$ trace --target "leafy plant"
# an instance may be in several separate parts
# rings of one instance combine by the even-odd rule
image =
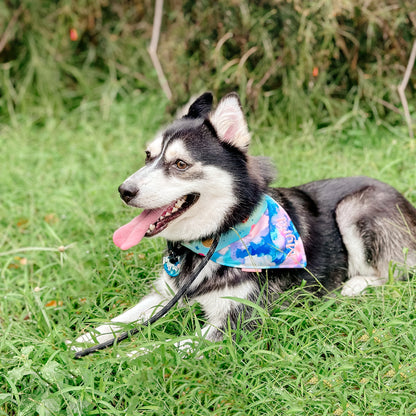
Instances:
[[[226,0],[214,3],[209,0],[179,2],[166,0],[158,54],[174,95],[171,110],[187,100],[190,95],[209,88],[219,95],[236,89],[251,108],[265,107],[281,115],[279,129],[290,131],[311,120],[325,127],[348,113],[360,118],[370,117],[378,121],[401,122],[400,106],[396,88],[402,77],[413,40],[416,36],[416,14],[412,0],[390,0],[386,2],[357,0],[345,1],[321,0],[263,0],[259,2],[244,0]],[[26,0],[18,4],[8,0],[0,15],[0,26],[9,28],[3,33],[0,51],[0,107],[4,115],[16,119],[21,111],[30,111],[34,119],[44,120],[55,112],[60,113],[92,103],[107,117],[114,101],[137,91],[142,92],[159,88],[157,78],[146,50],[151,34],[154,5],[150,0],[109,2],[105,0],[94,1],[48,2]],[[410,98],[415,90],[415,84],[408,86]]]

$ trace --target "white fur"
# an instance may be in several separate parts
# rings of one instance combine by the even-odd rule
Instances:
[[[113,325],[119,323],[126,324],[145,321],[166,304],[172,296],[171,279],[164,271],[156,283],[156,291],[145,297],[137,304],[132,308],[111,320],[111,323],[102,325],[94,329],[94,331],[84,334],[77,338],[74,344],[70,342],[72,350],[77,351],[82,350],[81,344],[102,343],[114,338],[117,334],[123,330],[123,325]],[[209,324],[202,329],[202,336],[209,340],[215,340],[215,334],[217,330],[223,323],[231,309],[239,304],[237,300],[229,299],[226,297],[246,299],[253,290],[254,286],[252,282],[246,282],[234,287],[227,287],[196,297],[193,301],[201,304],[208,319]],[[210,261],[193,284],[197,286],[200,281],[212,275],[220,265]],[[193,342],[190,338],[176,343],[175,346],[180,350],[191,352]],[[134,357],[148,352],[153,349],[145,348],[132,352],[129,356]]]
[[[212,166],[205,166],[203,177],[200,179],[192,181],[193,184],[192,191],[187,193],[196,192],[201,194],[198,201],[178,218],[170,223],[168,227],[158,235],[174,241],[187,241],[197,239],[204,236],[215,233],[227,214],[236,203],[236,199],[233,193],[233,180],[219,168]]]
[[[360,294],[369,286],[379,286],[385,284],[387,280],[387,275],[382,277],[379,272],[372,267],[366,260],[364,243],[355,224],[357,219],[361,215],[362,209],[358,204],[358,209],[353,200],[345,200],[338,205],[337,212],[337,220],[343,240],[348,252],[348,268],[349,280],[346,281],[340,293],[345,296],[355,296]]]
[[[197,202],[179,217],[169,223],[168,227],[158,235],[173,241],[187,241],[199,238],[214,233],[223,221],[226,215],[236,203],[233,191],[233,181],[231,177],[219,168],[214,166],[204,166],[202,177],[191,180],[183,179],[178,175],[167,176],[162,168],[158,168],[156,162],[144,167],[131,176],[127,180],[135,183],[140,190],[137,196],[129,204],[146,209],[154,209],[167,205],[188,194],[199,193],[200,197]]]
[[[254,283],[247,281],[239,285],[232,287],[227,286],[220,290],[213,291],[195,298],[195,302],[199,303],[203,308],[206,316],[209,322],[212,327],[220,327],[233,307],[238,306],[238,301],[230,299],[229,298],[247,299],[250,293],[252,293],[254,289]],[[206,335],[207,339],[210,339],[210,334],[213,329],[208,329]]]
[[[191,338],[187,338],[178,341],[173,344],[176,349],[184,356],[186,356],[194,352],[199,344],[199,341]],[[127,357],[132,358],[136,358],[141,356],[146,355],[158,348],[159,348],[159,345],[154,344],[149,347],[143,347],[133,351],[126,353]],[[196,333],[195,336],[196,337],[202,336],[202,338],[209,340],[210,334],[216,330],[216,328],[208,324],[201,329],[201,334]],[[201,355],[194,357],[197,359],[201,359],[204,357]],[[167,343],[172,341],[170,338],[165,341]],[[119,357],[121,355],[116,355]]]
[[[220,101],[215,111],[210,115],[210,121],[215,128],[220,139],[221,139],[243,150],[244,150],[248,147],[250,140],[250,136],[243,112],[242,111],[239,99],[236,94],[229,94]]]
[[[147,149],[155,159],[127,178],[124,184],[133,183],[139,190],[138,194],[129,202],[130,206],[146,209],[155,209],[167,205],[188,194],[195,193],[201,194],[198,201],[178,218],[169,223],[168,227],[157,235],[173,241],[190,241],[214,233],[223,221],[227,213],[235,206],[236,202],[233,192],[233,179],[225,172],[219,168],[211,165],[202,167],[200,163],[192,159],[184,144],[181,140],[175,140],[171,144],[168,140],[162,149],[162,135],[160,134],[148,145]],[[231,96],[222,100],[218,107],[220,111],[217,116],[218,121],[224,124],[224,112],[231,107],[242,117],[246,129],[247,128],[237,97]],[[178,159],[183,160],[191,166],[183,173],[177,172],[172,175],[166,175],[164,168],[159,165],[162,158],[168,163],[173,163]],[[241,122],[237,116],[236,122]],[[193,179],[188,179],[191,174]],[[247,141],[249,136],[247,131]]]
[[[380,286],[385,284],[386,280],[376,276],[365,276],[359,275],[352,277],[347,281],[346,281],[341,291],[342,296],[356,296],[362,293],[367,287],[372,286]]]
[[[160,309],[167,304],[171,298],[174,291],[172,287],[172,279],[164,270],[155,284],[155,291],[141,299],[139,303],[111,320],[111,323],[105,324],[93,329],[95,330],[82,335],[76,339],[75,343],[80,344],[89,344],[95,342],[102,343],[114,338],[116,334],[123,330],[122,325],[113,325],[117,323],[128,324],[135,322],[144,322]],[[213,274],[219,265],[210,261],[200,274],[190,289],[199,283],[200,281]],[[71,347],[74,351],[80,351],[82,348],[73,344]]]
[[[350,277],[359,275],[368,276],[374,276],[378,273],[372,266],[367,263],[365,256],[365,250],[364,246],[363,241],[355,225],[352,224],[341,229],[344,243],[347,248],[348,252],[348,269]]]
[[[166,149],[164,156],[165,159],[167,163],[172,163],[176,161],[178,159],[180,159],[188,163],[192,163],[193,162],[193,158],[192,158],[183,142],[180,140],[176,140],[171,144],[168,145]]]
[[[149,143],[146,150],[151,153],[151,157],[156,157],[161,154],[162,151],[163,137],[162,131],[159,131],[151,143]]]
[[[112,319],[111,322],[116,323],[129,324],[138,321],[144,321],[151,317],[156,311],[164,306],[168,302],[167,298],[157,293],[152,293],[144,298],[132,308],[126,311],[120,315]],[[122,326],[109,324],[104,324],[94,329],[94,331],[85,334],[77,338],[75,342],[79,344],[90,343],[94,342],[96,338],[98,343],[102,343],[114,338],[114,336],[122,330]],[[82,348],[73,345],[72,349],[79,352]]]

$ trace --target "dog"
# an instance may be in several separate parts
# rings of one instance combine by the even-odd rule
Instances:
[[[113,338],[125,324],[144,321],[165,305],[188,279],[192,272],[203,260],[215,236],[219,237],[219,244],[214,255],[185,293],[187,302],[200,304],[208,322],[201,332],[208,341],[220,341],[228,328],[236,328],[251,316],[250,301],[267,308],[285,291],[300,285],[306,290],[323,295],[340,288],[343,296],[359,295],[369,286],[379,286],[387,282],[390,262],[402,263],[407,248],[406,264],[411,268],[416,266],[416,209],[404,196],[391,186],[369,177],[351,177],[316,181],[289,188],[272,188],[268,186],[274,178],[274,170],[267,158],[248,155],[250,136],[238,95],[231,93],[222,98],[214,110],[212,93],[205,93],[194,101],[185,115],[172,123],[149,144],[145,153],[145,165],[125,180],[119,188],[120,197],[128,206],[144,209],[140,215],[114,233],[114,243],[124,251],[138,244],[142,238],[163,237],[167,240],[169,249],[164,261],[164,267],[153,292],[143,298],[137,305],[91,332],[78,337],[77,343],[103,342]]]

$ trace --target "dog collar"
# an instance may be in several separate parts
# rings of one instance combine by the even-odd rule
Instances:
[[[264,195],[260,203],[249,218],[221,235],[216,251],[212,256],[211,260],[224,266],[240,268],[246,271],[258,271],[262,269],[285,268],[305,268],[307,263],[303,243],[295,226],[286,211],[268,195]],[[199,255],[206,256],[212,243],[211,239],[182,243],[182,245]]]

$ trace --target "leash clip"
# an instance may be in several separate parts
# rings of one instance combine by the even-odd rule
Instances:
[[[182,260],[182,256],[173,255],[170,255],[163,257],[163,265],[164,269],[169,276],[172,277],[177,277],[180,273],[180,267]]]
[[[168,251],[167,255],[163,257],[163,267],[167,274],[171,277],[177,277],[180,273],[181,269],[181,265],[184,255],[184,247],[180,243],[168,241],[167,245],[168,247]]]

